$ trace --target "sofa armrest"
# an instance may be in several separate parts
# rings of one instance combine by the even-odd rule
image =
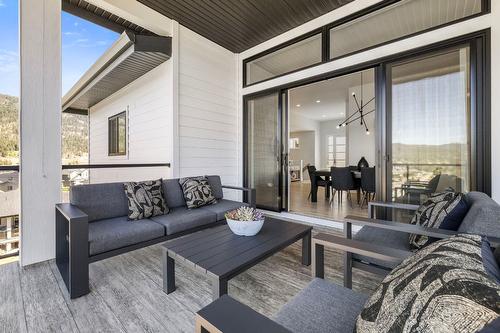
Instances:
[[[373,227],[414,234],[426,236],[434,238],[442,239],[450,237],[454,235],[460,234],[460,232],[456,231],[421,226],[405,223],[368,218],[349,215],[345,217],[344,226],[345,234],[347,238],[351,238],[352,224],[357,225],[364,226],[364,225]],[[489,242],[494,249],[500,246],[500,238],[488,237]]]
[[[376,207],[381,207],[394,209],[409,210],[416,211],[419,207],[419,205],[401,203],[391,202],[390,202],[373,201],[368,203],[368,216],[371,218],[375,218],[374,214],[375,210],[373,209]]]
[[[291,333],[290,331],[279,324],[257,312],[249,307],[235,300],[228,295],[224,295],[197,312],[196,319],[196,328],[195,332],[199,333],[203,332],[216,333],[248,333],[252,332],[273,333]]]
[[[343,251],[349,255],[356,254],[365,256],[397,264],[413,254],[413,252],[391,248],[383,245],[370,243],[332,235],[329,234],[319,233],[312,238],[313,262],[312,273],[314,277],[324,278],[324,247]]]
[[[85,223],[81,221],[88,221],[88,215],[81,210],[76,206],[69,203],[59,203],[61,204],[56,204],[56,211],[63,215],[66,220],[70,223]]]
[[[56,217],[56,262],[57,266],[69,292],[71,298],[75,298],[89,293],[88,271],[89,257],[88,248],[88,216],[76,206],[66,203],[55,205]]]
[[[251,206],[255,208],[256,206],[256,191],[254,188],[250,188],[240,187],[236,186],[222,185],[222,188],[235,190],[239,190],[247,193],[247,203]]]

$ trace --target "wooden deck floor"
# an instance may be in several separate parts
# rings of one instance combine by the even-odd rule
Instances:
[[[211,289],[208,281],[187,267],[176,265],[177,290],[167,296],[162,290],[162,280],[160,259],[161,253],[159,244],[99,262],[90,265],[90,275],[91,293],[75,300],[70,300],[54,262],[50,261],[20,269],[16,262],[0,266],[0,331],[5,332],[194,332],[194,313],[211,302]],[[273,315],[311,280],[310,268],[300,265],[301,242],[297,242],[230,281],[228,294],[268,316]],[[326,269],[325,274],[327,279],[342,285],[342,262],[340,252],[327,251],[325,255]],[[375,289],[381,279],[377,276],[354,270],[354,290],[369,293]]]

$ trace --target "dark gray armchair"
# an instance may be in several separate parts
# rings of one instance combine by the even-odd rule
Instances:
[[[410,204],[392,203],[370,202],[368,210],[369,214],[368,218],[356,216],[346,216],[344,223],[344,233],[346,238],[383,246],[389,251],[395,250],[404,252],[409,254],[413,253],[409,243],[409,234],[422,235],[438,239],[446,238],[459,233],[475,234],[487,236],[492,244],[500,244],[500,205],[483,192],[469,192],[465,196],[469,209],[458,230],[454,231],[418,226],[407,223],[388,221],[374,218],[375,208],[379,207],[394,210],[398,209],[409,210],[416,210],[419,206]],[[379,257],[368,257],[360,253],[352,254],[346,253],[344,260],[344,285],[350,288],[352,284],[352,267],[378,274],[385,275],[400,262],[391,262]],[[353,224],[362,228],[353,235],[352,229]]]

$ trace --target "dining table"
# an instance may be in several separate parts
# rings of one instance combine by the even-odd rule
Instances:
[[[318,177],[324,177],[325,180],[331,180],[331,169],[316,169],[312,174],[313,176],[311,180],[311,202],[317,202],[317,193],[318,189],[317,182]],[[361,172],[357,170],[351,170],[352,176],[360,182],[361,178]],[[360,186],[357,186],[357,201],[359,204],[361,197],[361,191]],[[329,190],[325,190],[325,199],[328,199],[330,196]]]

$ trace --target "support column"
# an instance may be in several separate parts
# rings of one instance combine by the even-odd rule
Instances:
[[[20,251],[22,266],[54,258],[55,254],[55,204],[60,201],[61,175],[61,44],[61,0],[20,0],[20,55],[21,63],[20,110],[20,173],[21,205],[20,221],[21,235]]]

